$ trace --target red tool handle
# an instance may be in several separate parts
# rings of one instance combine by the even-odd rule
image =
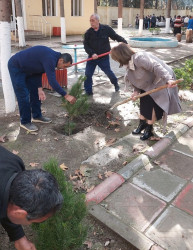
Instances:
[[[72,64],[71,66],[72,66],[88,61],[93,60],[92,56],[91,58],[86,59]],[[98,55],[98,58],[101,57],[105,56],[111,53],[109,52],[111,51]]]

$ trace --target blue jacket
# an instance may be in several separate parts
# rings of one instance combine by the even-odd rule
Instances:
[[[186,28],[190,29],[193,29],[193,19],[189,19],[188,23],[188,27]]]
[[[25,235],[22,226],[20,225],[12,224],[7,217],[7,209],[9,197],[9,192],[10,186],[12,182],[18,173],[24,171],[25,167],[23,162],[20,157],[17,156],[0,146],[0,222],[4,228],[6,230],[11,241],[15,241],[21,238]]]
[[[42,86],[41,79],[43,73],[46,73],[49,83],[55,91],[62,95],[63,96],[67,94],[59,84],[56,79],[55,69],[57,65],[58,61],[61,56],[61,53],[55,51],[45,46],[35,46],[30,48],[29,48],[19,52],[14,55],[10,58],[10,62],[16,67],[22,69],[23,72],[27,74],[28,78],[31,75],[37,75],[37,78],[39,82],[39,87],[41,87]]]

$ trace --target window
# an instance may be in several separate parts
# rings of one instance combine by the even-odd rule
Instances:
[[[42,6],[43,16],[57,16],[57,0],[42,0]]]
[[[83,6],[82,8],[83,2],[83,0],[71,0],[71,16],[82,16],[83,14],[83,10],[82,12]]]

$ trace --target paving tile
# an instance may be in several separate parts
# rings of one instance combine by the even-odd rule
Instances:
[[[164,208],[166,204],[162,201],[152,195],[137,187],[129,183],[125,183],[118,189],[113,193],[106,198],[101,204],[113,215],[118,218],[126,224],[133,227],[138,230],[142,232],[147,228],[150,224],[160,213]]]
[[[190,127],[193,127],[193,116],[186,119],[186,120],[181,123],[185,124]]]
[[[172,147],[172,149],[178,152],[181,152],[188,156],[192,157],[193,159],[193,128],[191,128],[191,129],[177,140],[179,141],[175,143]]]
[[[168,150],[170,151],[166,151],[161,157],[159,157],[156,161],[162,169],[164,169],[184,179],[185,179],[189,180],[193,178],[193,158],[187,156],[178,152],[172,150]]]
[[[173,203],[173,205],[174,205],[179,208],[187,212],[193,216],[193,184],[192,182],[188,184],[184,190],[183,188],[183,191],[178,195]]]
[[[148,237],[156,243],[165,249],[170,250],[192,250],[193,248],[193,217],[178,209],[172,206],[171,206],[166,210],[164,212],[147,231],[145,234]]]
[[[172,175],[168,172],[160,169],[156,169],[148,172],[144,170],[140,171],[140,172],[137,176],[133,178],[133,183],[142,188],[143,188],[151,193],[164,200],[168,202],[172,200],[182,188],[185,185],[186,181],[178,176]]]
[[[189,128],[188,125],[183,124],[179,124],[176,128],[172,129],[174,130],[164,136],[164,138],[169,138],[174,141],[175,140],[185,133],[186,132],[187,132]]]

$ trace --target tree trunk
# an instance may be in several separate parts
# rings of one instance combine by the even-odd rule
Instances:
[[[167,2],[167,6],[166,21],[166,27],[165,31],[166,33],[170,33],[170,23],[171,9],[171,0],[168,0]]]
[[[139,28],[139,34],[138,32],[139,36],[142,36],[143,30],[143,24],[144,10],[144,0],[140,0],[140,13]]]
[[[16,107],[15,96],[8,69],[7,65],[11,55],[11,26],[10,22],[11,18],[11,0],[1,0],[0,3],[0,24],[1,22],[0,29],[0,37],[1,57],[1,63],[2,83],[3,91],[5,102],[5,112],[7,113],[14,112]]]
[[[121,34],[122,34],[122,16],[123,2],[122,0],[118,0],[118,33]]]
[[[94,13],[97,13],[97,0],[94,0]]]
[[[16,13],[17,21],[18,31],[19,43],[19,47],[25,47],[26,45],[25,41],[24,26],[24,22],[22,14],[22,11],[21,0],[15,0],[15,5]]]
[[[60,15],[61,19],[60,17],[61,27],[61,42],[62,44],[66,44],[66,24],[65,19],[64,4],[64,0],[60,0]]]

